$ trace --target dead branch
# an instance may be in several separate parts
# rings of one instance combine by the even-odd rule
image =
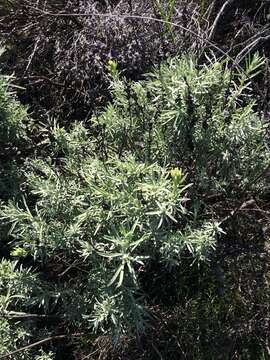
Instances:
[[[215,19],[211,28],[210,34],[209,35],[208,40],[212,40],[216,32],[217,28],[217,26],[226,9],[234,2],[236,1],[234,0],[227,0],[223,5],[217,15]]]
[[[67,339],[65,338],[79,337],[85,334],[82,333],[77,333],[73,334],[57,335],[49,337],[36,342],[25,346],[14,351],[8,353],[4,355],[0,356],[0,360],[9,358],[18,353],[26,351],[30,349],[41,345],[48,342],[58,340]]]

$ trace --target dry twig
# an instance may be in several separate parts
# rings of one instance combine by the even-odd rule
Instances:
[[[41,345],[51,341],[60,340],[72,337],[79,337],[85,334],[82,333],[77,333],[73,334],[57,335],[49,337],[36,342],[25,346],[16,350],[0,356],[0,360],[4,359],[11,358],[16,354],[26,351],[30,349]]]

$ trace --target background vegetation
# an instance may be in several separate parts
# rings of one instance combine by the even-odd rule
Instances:
[[[269,96],[268,83],[269,3],[265,1],[129,1],[52,1],[12,0],[3,2],[0,11],[1,73],[0,80],[0,197],[1,201],[0,218],[0,359],[50,360],[59,359],[265,359],[270,358],[269,179]]]

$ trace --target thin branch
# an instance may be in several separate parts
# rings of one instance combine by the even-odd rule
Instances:
[[[37,42],[36,42],[32,53],[30,57],[29,56],[29,60],[25,70],[24,73],[25,74],[28,70],[32,62],[36,52],[38,45],[40,41],[40,38],[38,38]]]
[[[265,42],[269,40],[270,40],[270,35],[266,35],[268,36],[260,36],[257,38],[252,42],[248,44],[245,48],[241,50],[241,52],[237,55],[236,60],[239,63],[250,53],[256,49],[260,43]]]
[[[60,83],[55,81],[51,79],[46,76],[42,75],[33,75],[29,76],[23,76],[22,79],[26,79],[29,80],[37,78],[39,82],[43,80],[48,82],[52,84],[53,85],[63,87],[65,87],[65,84],[64,83]]]
[[[162,355],[154,344],[155,343],[151,343],[152,346],[154,350],[157,354],[159,356],[160,360],[164,360],[164,359]]]
[[[69,266],[61,273],[56,276],[61,277],[63,276],[72,269],[75,269],[80,270],[80,271],[88,274],[88,271],[85,270],[79,267],[78,264],[81,263],[77,261],[79,260],[75,260],[72,264],[68,264]]]
[[[257,32],[249,38],[240,43],[236,44],[236,48],[245,47],[252,42],[260,37],[264,36],[265,35],[269,34],[270,28],[270,26],[269,25],[265,25],[260,32]],[[237,38],[239,34],[240,34],[243,29],[243,27],[236,33],[235,38]]]
[[[64,339],[71,337],[78,337],[84,335],[83,333],[76,333],[74,334],[69,334],[52,336],[36,342],[23,347],[16,350],[8,353],[4,355],[0,356],[0,360],[9,358],[18,353],[26,351],[34,347],[36,347],[48,342],[51,341],[59,340]]]
[[[223,15],[227,7],[232,4],[236,0],[227,0],[223,5],[220,10],[215,19],[210,32],[209,37],[208,39],[211,40],[214,36],[216,32],[218,23],[219,23],[220,19]]]
[[[1,317],[13,320],[17,320],[32,319],[60,319],[59,316],[54,315],[36,314],[27,313],[19,312],[15,312],[9,311],[11,312],[1,314]]]
[[[211,18],[217,3],[217,0],[213,0],[209,6],[208,7],[205,13],[205,15],[204,15],[208,22]]]
[[[240,203],[237,207],[230,211],[230,212],[226,217],[222,219],[219,223],[221,225],[228,221],[228,220],[232,218],[241,210],[242,210],[248,206],[252,205],[256,203],[254,199],[249,199],[251,200],[246,200]]]

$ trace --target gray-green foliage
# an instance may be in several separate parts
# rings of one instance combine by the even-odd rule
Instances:
[[[26,109],[15,99],[14,92],[10,90],[12,89],[12,84],[10,84],[11,78],[2,76],[0,78],[0,138],[1,144],[5,142],[6,144],[11,143],[15,146],[19,139],[25,137],[25,121],[27,118],[27,114]]]
[[[4,354],[8,352],[12,349],[16,348],[17,345],[19,341],[24,340],[27,336],[27,332],[19,326],[12,327],[8,320],[1,318],[0,321],[0,354]]]
[[[56,138],[64,145],[62,149],[68,155],[62,162],[61,166],[39,161],[32,162],[27,171],[27,183],[33,195],[38,199],[34,208],[30,210],[25,200],[23,206],[11,204],[3,209],[1,218],[8,219],[12,224],[11,233],[16,240],[12,255],[21,257],[31,253],[35,260],[45,263],[52,261],[58,254],[60,261],[75,262],[77,267],[82,266],[85,272],[78,274],[78,281],[73,284],[62,284],[58,289],[61,302],[60,314],[64,312],[71,322],[80,323],[111,332],[113,328],[117,333],[136,326],[138,331],[142,331],[145,317],[144,301],[140,293],[139,274],[145,267],[148,262],[154,259],[165,264],[180,261],[181,255],[185,253],[199,260],[208,260],[207,251],[215,247],[215,235],[221,231],[217,226],[208,224],[207,230],[198,223],[187,227],[186,222],[190,216],[187,206],[188,199],[186,195],[190,186],[185,184],[185,175],[178,169],[170,170],[155,164],[146,164],[135,161],[133,157],[126,157],[124,161],[114,158],[104,161],[90,155],[86,156],[80,150],[80,145],[84,140],[78,134],[84,136],[86,130],[77,124],[72,132],[64,135],[71,140],[77,138],[77,146],[73,147],[73,141],[63,142],[63,129],[55,129]],[[199,227],[205,235],[196,237]],[[172,235],[175,237],[173,248],[170,244]],[[36,285],[30,298],[35,299]],[[91,151],[91,143],[87,151]],[[52,298],[55,292],[50,292]]]
[[[37,304],[41,304],[45,297],[46,288],[43,283],[42,289],[40,286],[36,275],[30,269],[22,268],[16,261],[12,261],[1,258],[0,266],[0,355],[2,355],[15,350],[29,342],[31,338],[31,331],[36,332],[28,327],[16,320],[16,316],[21,315],[28,311]],[[0,198],[1,200],[13,197],[19,192],[18,188],[19,170],[16,162],[21,147],[26,144],[27,137],[26,133],[27,119],[27,111],[16,99],[10,77],[0,76],[0,160],[1,164],[0,169]],[[28,360],[35,358],[28,350],[22,353],[11,356],[15,359]],[[0,253],[1,257],[6,239],[5,231],[1,228],[1,248]],[[44,352],[38,352],[41,359],[46,357]]]
[[[105,161],[95,150],[96,144],[92,141],[86,129],[81,124],[76,124],[70,133],[56,126],[52,131],[54,139],[50,145],[51,151],[62,155],[57,164],[47,161],[37,160],[29,162],[26,173],[26,184],[32,195],[37,199],[34,207],[29,207],[26,200],[19,206],[13,202],[2,209],[2,219],[7,220],[12,224],[10,232],[16,241],[12,244],[11,255],[21,258],[30,254],[37,263],[47,264],[54,261],[57,256],[64,267],[69,266],[83,269],[75,277],[77,281],[64,281],[54,289],[47,289],[47,284],[33,280],[30,299],[46,311],[52,311],[52,307],[45,307],[49,303],[58,302],[57,310],[60,316],[64,315],[72,323],[116,334],[136,329],[142,333],[147,314],[140,284],[140,274],[152,260],[157,261],[164,269],[180,263],[182,254],[199,261],[209,259],[210,251],[215,245],[216,236],[220,231],[217,225],[198,221],[187,223],[192,216],[188,208],[189,199],[187,195],[191,185],[186,183],[186,175],[178,168],[172,169],[153,163],[144,163],[134,159],[133,155],[126,155],[124,159],[111,156]],[[13,285],[14,292],[19,292],[18,286]],[[10,310],[15,311],[17,302]],[[171,247],[171,239],[174,235],[174,241]],[[27,290],[27,285],[20,285]],[[30,302],[25,305],[31,307]]]
[[[250,190],[263,186],[263,172],[268,164],[269,156],[265,139],[266,127],[253,109],[254,103],[248,96],[249,80],[262,65],[262,60],[257,57],[247,63],[246,73],[239,72],[232,77],[227,65],[215,62],[201,67],[191,58],[175,59],[163,65],[143,81],[130,83],[120,79],[113,62],[114,81],[112,85],[113,101],[101,115],[92,118],[88,129],[78,122],[68,131],[55,124],[44,144],[52,157],[45,159],[34,159],[26,162],[23,200],[19,203],[11,202],[2,208],[1,219],[11,225],[10,232],[14,240],[10,243],[10,254],[23,262],[25,257],[31,258],[38,269],[24,268],[13,262],[1,263],[5,272],[1,286],[2,306],[5,314],[37,308],[44,313],[53,313],[70,325],[116,335],[135,331],[143,333],[149,313],[147,298],[144,292],[142,276],[155,263],[163,273],[181,266],[184,260],[190,264],[210,261],[217,238],[224,233],[213,212],[203,212],[198,199],[202,191],[207,195],[212,191],[239,191],[244,188]],[[46,268],[53,269],[53,276],[47,273]]]
[[[7,198],[14,195],[14,193],[17,189],[18,172],[15,161],[15,157],[19,147],[26,139],[26,127],[27,113],[25,108],[16,100],[13,92],[12,92],[11,78],[2,76],[0,76],[0,151],[0,159],[1,163],[0,172],[0,198]]]
[[[151,162],[156,161],[161,164],[178,164],[189,169],[194,175],[194,180],[204,191],[215,190],[234,190],[255,188],[260,185],[255,179],[262,173],[269,163],[269,151],[265,142],[266,126],[254,110],[255,100],[249,95],[250,81],[256,75],[263,64],[263,60],[256,55],[246,61],[245,71],[231,70],[226,64],[214,61],[208,65],[199,66],[193,58],[172,59],[158,68],[143,81],[132,83],[127,83],[114,74],[113,90],[115,95],[114,101],[102,115],[96,118],[96,123],[104,128],[102,135],[107,151],[111,149],[121,155],[132,151],[138,160]]]
[[[19,265],[18,261],[13,261],[2,259],[0,263],[0,354],[2,355],[16,350],[28,344],[34,333],[38,333],[34,322],[20,322],[20,319],[27,317],[30,311],[38,306],[46,307],[49,293],[44,283],[41,285],[37,275],[30,268],[26,269]],[[52,353],[46,354],[42,351],[37,353],[36,357],[28,350],[11,356],[15,359],[21,360],[40,359],[48,360],[52,359]]]

